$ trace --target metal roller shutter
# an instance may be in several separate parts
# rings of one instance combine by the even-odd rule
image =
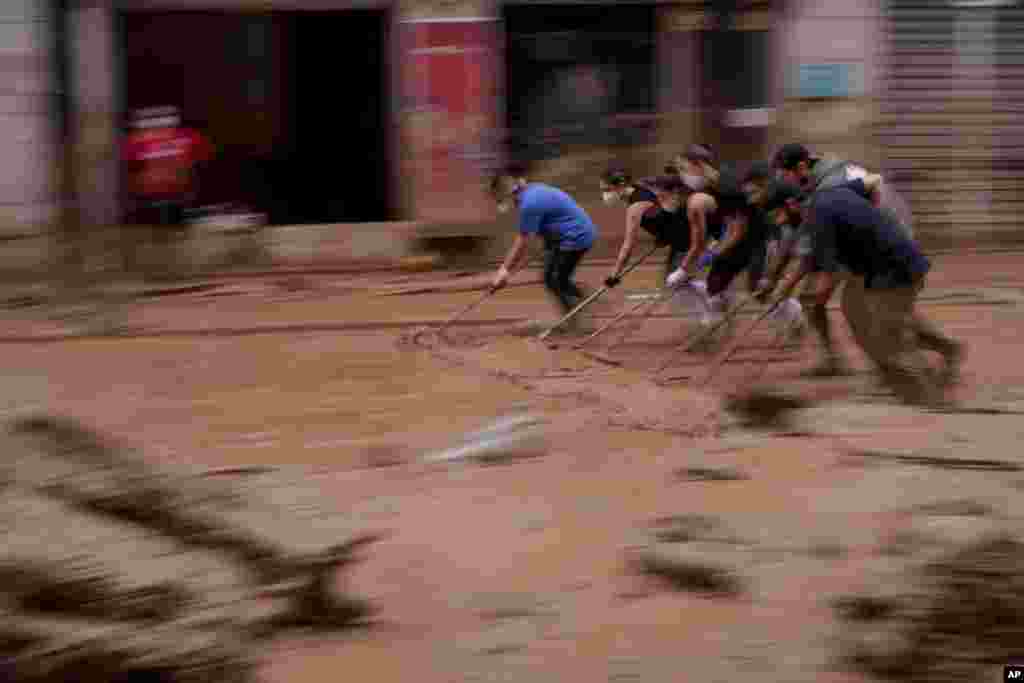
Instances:
[[[1021,2],[938,2],[934,0],[889,0],[886,4],[887,16],[878,135],[885,158],[884,172],[911,203],[917,228],[923,233],[968,238],[995,233],[1006,239],[1018,231],[1018,216],[1024,205],[1024,11]]]

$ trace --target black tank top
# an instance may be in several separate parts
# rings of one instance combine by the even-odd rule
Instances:
[[[644,187],[636,186],[630,196],[629,201],[630,206],[642,202],[650,202],[655,205],[642,216],[640,226],[660,242],[667,244],[679,251],[688,251],[690,244],[690,228],[685,209],[681,207],[678,211],[674,212],[665,211],[658,202],[655,193]]]

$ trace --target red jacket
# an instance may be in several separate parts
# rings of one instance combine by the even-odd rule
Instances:
[[[122,159],[127,165],[127,188],[130,194],[139,197],[183,197],[190,193],[193,187],[193,171],[196,164],[212,157],[212,147],[201,134],[191,129],[174,127],[134,131],[127,136],[122,147]]]

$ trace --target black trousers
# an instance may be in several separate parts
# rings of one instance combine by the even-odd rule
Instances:
[[[748,287],[751,292],[755,291],[759,280],[764,276],[767,264],[767,244],[764,240],[756,243],[746,244],[741,243],[734,246],[731,252],[713,260],[707,279],[707,291],[709,296],[715,296],[728,288],[731,283],[742,271],[747,270],[749,277]]]
[[[164,200],[150,199],[140,201],[134,212],[134,221],[138,224],[165,227],[179,227],[185,223],[185,215],[186,201],[182,199],[168,199]]]
[[[550,246],[545,248],[544,267],[544,281],[545,287],[566,313],[573,309],[585,295],[582,291],[573,281],[572,277],[582,258],[589,250],[563,251],[556,246]]]

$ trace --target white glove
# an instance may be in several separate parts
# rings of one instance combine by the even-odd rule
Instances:
[[[685,271],[680,268],[669,274],[666,280],[666,286],[670,288],[676,288],[685,285],[690,279],[690,275]]]
[[[787,325],[794,324],[802,318],[803,312],[802,306],[796,298],[791,297],[779,303],[769,316],[778,322]]]

